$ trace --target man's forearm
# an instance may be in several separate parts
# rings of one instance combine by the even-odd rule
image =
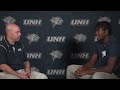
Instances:
[[[30,63],[31,62],[28,61],[24,62],[25,66],[25,71],[27,74],[28,78],[31,78],[31,70]]]
[[[18,73],[9,66],[6,64],[1,64],[0,67],[0,69],[9,74],[10,74],[18,76],[20,74]]]
[[[105,66],[105,67],[96,68],[92,68],[87,74],[94,74],[96,72],[103,72],[112,73],[112,72],[109,68]]]
[[[25,68],[30,68],[30,64],[29,61],[25,61],[27,62],[24,62]]]
[[[93,55],[89,61],[84,65],[86,68],[93,68],[96,63],[97,58],[97,54],[93,54]]]
[[[84,66],[87,68],[93,68],[94,66],[95,65],[90,62],[86,63]]]
[[[25,68],[25,73],[26,71],[29,75],[31,72],[30,62],[29,61],[25,61],[27,62],[24,62]]]

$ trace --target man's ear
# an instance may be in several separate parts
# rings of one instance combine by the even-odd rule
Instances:
[[[108,28],[105,32],[106,35],[108,35]]]

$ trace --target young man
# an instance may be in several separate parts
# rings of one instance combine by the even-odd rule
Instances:
[[[95,49],[91,58],[85,65],[69,65],[67,68],[66,78],[69,79],[74,79],[78,78],[83,79],[117,79],[117,77],[114,73],[117,63],[118,57],[118,45],[116,40],[111,34],[111,30],[112,28],[110,23],[106,21],[102,21],[97,23],[95,28],[96,32],[97,42],[95,44]]]
[[[20,29],[20,27],[18,25],[14,24],[7,24],[6,27],[6,35],[5,39],[1,42],[0,43],[0,70],[3,72],[0,72],[0,78],[3,79],[47,79],[47,76],[44,74],[39,72],[33,71],[32,70],[30,66],[30,62],[28,61],[24,51],[24,49],[23,45],[19,42],[21,34]]]

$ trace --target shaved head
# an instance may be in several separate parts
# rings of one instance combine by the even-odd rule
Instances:
[[[21,35],[20,31],[20,27],[16,24],[7,24],[6,27],[6,36],[9,41],[15,43],[13,42],[19,41]]]
[[[11,31],[15,29],[19,29],[19,26],[15,24],[7,24],[6,27],[6,33]]]

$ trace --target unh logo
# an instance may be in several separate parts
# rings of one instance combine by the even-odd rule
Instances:
[[[42,53],[26,53],[28,59],[41,59],[42,55]]]
[[[65,42],[66,37],[62,36],[48,36],[47,38],[47,42]]]
[[[40,19],[24,19],[23,21],[23,25],[30,26],[41,26],[42,24],[42,20]]]
[[[16,22],[15,18],[14,18],[10,16],[6,17],[5,16],[2,20],[6,23],[4,24],[12,24]]]
[[[56,59],[61,59],[61,58],[63,55],[61,51],[55,50],[56,51],[51,50],[53,51],[49,54],[52,56],[53,61]]]
[[[52,19],[50,19],[50,20],[52,24],[53,28],[57,25],[62,25],[63,21],[63,19],[59,17],[52,17]]]
[[[88,26],[90,21],[89,19],[74,19],[72,20],[71,21],[71,25],[74,26]]]
[[[47,71],[47,75],[65,75],[65,69],[48,69]]]
[[[81,42],[85,42],[87,38],[87,36],[81,33],[80,34],[76,34],[73,38],[75,39],[77,43]]]
[[[34,34],[28,34],[28,36],[26,37],[29,41],[29,45],[33,42],[38,42],[38,41],[40,37],[36,34],[32,33]]]
[[[99,22],[106,21],[110,23],[111,21],[111,19],[105,16],[106,17],[100,17],[97,21]]]
[[[89,53],[85,52],[84,53],[82,52],[78,53],[72,53],[71,55],[71,59],[89,59],[89,55],[90,57]]]

